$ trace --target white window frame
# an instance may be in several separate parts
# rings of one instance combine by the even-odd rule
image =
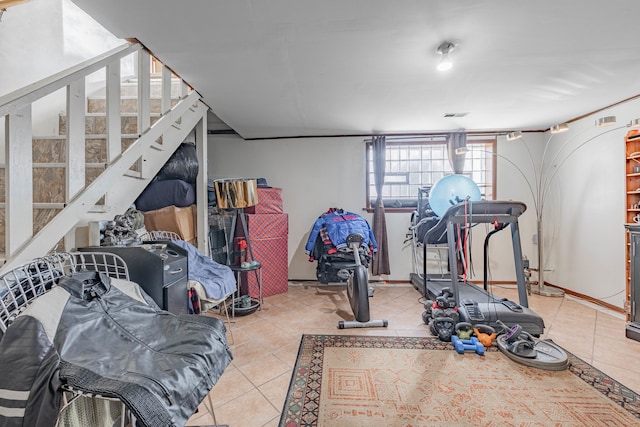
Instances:
[[[383,200],[387,211],[399,210],[404,211],[414,210],[417,205],[419,190],[432,187],[439,179],[454,172],[448,159],[446,140],[444,135],[428,137],[404,138],[387,138],[386,168],[385,183],[383,190]],[[496,192],[496,136],[467,136],[465,162],[463,174],[478,183],[483,199],[494,200]],[[372,150],[371,142],[367,140],[366,157],[366,187],[367,193],[366,208],[371,210],[377,196],[374,182]]]

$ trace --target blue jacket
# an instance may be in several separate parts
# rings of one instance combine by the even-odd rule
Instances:
[[[306,244],[305,249],[306,254],[311,254],[316,240],[322,227],[325,226],[328,234],[332,242],[338,250],[347,248],[346,239],[349,234],[356,233],[364,236],[363,246],[371,249],[376,252],[378,246],[369,223],[359,215],[351,212],[336,209],[323,214],[315,221]]]

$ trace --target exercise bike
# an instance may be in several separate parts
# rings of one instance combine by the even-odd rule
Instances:
[[[364,239],[362,235],[355,233],[347,235],[346,242],[349,249],[353,254],[355,265],[351,265],[345,268],[340,269],[337,273],[339,278],[347,281],[347,294],[355,320],[351,321],[338,321],[338,329],[377,327],[388,327],[388,321],[383,319],[381,320],[370,320],[369,296],[373,296],[373,288],[370,288],[368,282],[368,272],[366,267],[362,263],[360,257],[360,252]]]

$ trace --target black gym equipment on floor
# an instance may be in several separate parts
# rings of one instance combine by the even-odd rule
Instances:
[[[383,319],[377,320],[370,320],[369,298],[373,296],[373,288],[369,286],[368,277],[368,266],[373,254],[367,247],[363,246],[364,236],[358,233],[351,233],[346,236],[345,241],[346,248],[338,251],[332,242],[325,242],[322,236],[328,233],[322,232],[316,237],[310,260],[317,260],[316,276],[321,284],[342,283],[347,283],[347,295],[354,320],[339,320],[338,329],[380,327],[388,327],[388,321]]]
[[[523,330],[534,336],[540,336],[544,330],[544,322],[540,316],[528,308],[527,288],[525,283],[523,261],[518,222],[518,218],[526,209],[526,205],[520,202],[506,201],[466,201],[453,205],[432,228],[427,231],[422,239],[423,245],[423,275],[411,274],[411,283],[427,300],[436,298],[444,288],[450,288],[456,303],[461,321],[477,324],[488,324],[497,330],[501,329],[500,321],[510,326],[519,324]],[[495,228],[486,237],[484,248],[484,280],[486,289],[487,275],[487,259],[488,241],[491,236],[510,225],[518,293],[519,303],[504,299],[497,298],[481,287],[461,281],[458,269],[456,227],[471,226],[479,223],[494,224]],[[427,271],[427,249],[429,241],[440,241],[446,232],[450,275],[429,275]]]
[[[363,238],[360,234],[350,234],[347,238],[347,244],[354,255],[354,265],[345,267],[343,275],[347,275],[347,294],[355,319],[352,321],[346,321],[342,320],[338,322],[338,329],[357,328],[382,327],[388,327],[388,321],[383,319],[375,320],[370,320],[369,299],[372,292],[369,288],[368,279],[368,273],[367,269],[361,262],[360,256],[357,255],[361,249]]]

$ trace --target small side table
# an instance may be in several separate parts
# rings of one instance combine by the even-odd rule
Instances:
[[[241,296],[242,274],[245,273],[254,272],[258,286],[259,293],[258,304],[258,310],[261,310],[263,302],[262,290],[262,264],[256,261],[256,263],[247,267],[245,267],[234,265],[229,266],[236,276],[237,288],[236,293],[238,298]],[[235,318],[235,297],[232,303],[232,317]],[[247,290],[248,288],[248,282],[247,284]]]

